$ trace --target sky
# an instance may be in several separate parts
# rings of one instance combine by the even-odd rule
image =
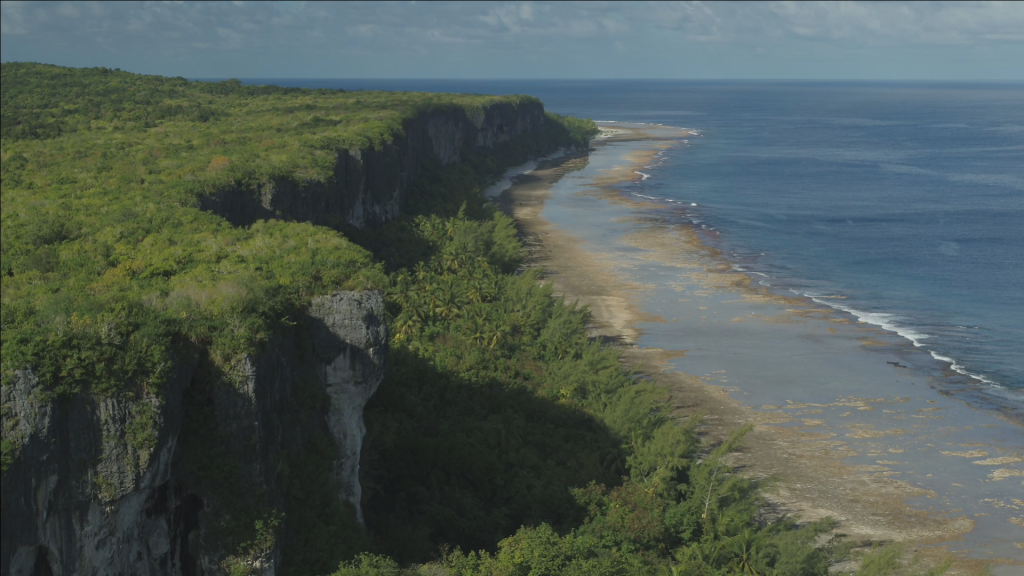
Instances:
[[[563,2],[28,2],[0,1],[0,54],[3,61],[32,61],[79,67],[103,66],[143,73],[194,78],[440,78],[466,79],[569,78],[981,80],[1024,80],[1024,2]]]

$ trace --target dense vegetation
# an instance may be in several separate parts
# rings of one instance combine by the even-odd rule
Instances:
[[[799,526],[787,518],[768,523],[759,517],[760,501],[751,482],[733,474],[724,457],[740,443],[745,428],[717,447],[702,446],[695,432],[699,417],[678,419],[667,411],[662,388],[624,372],[615,351],[586,337],[587,311],[553,298],[535,270],[515,274],[523,254],[510,220],[482,200],[465,168],[418,190],[425,197],[461,201],[458,212],[442,208],[395,222],[362,243],[387,262],[389,273],[388,303],[393,339],[393,369],[366,409],[368,431],[363,460],[364,505],[374,553],[343,564],[334,575],[377,574],[524,575],[734,575],[821,576],[849,550],[828,520]],[[901,567],[888,550],[883,571],[876,560],[858,574],[890,574]],[[401,569],[399,563],[432,561],[418,568]]]
[[[269,221],[247,228],[233,227],[223,219],[198,209],[201,197],[229,186],[243,186],[278,177],[305,183],[330,179],[338,149],[377,146],[401,133],[403,122],[429,107],[479,107],[498,101],[518,102],[524,98],[367,92],[352,93],[244,86],[236,82],[204,83],[96,69],[80,70],[30,64],[2,64],[2,152],[3,210],[0,273],[3,278],[3,374],[30,364],[53,391],[72,392],[88,386],[103,394],[127,382],[147,380],[157,387],[169,362],[169,342],[175,335],[208,346],[225,361],[249,351],[314,295],[342,288],[381,287],[384,278],[367,253],[335,231],[298,222]]]
[[[522,102],[527,98],[285,89],[145,76],[104,69],[78,70],[34,64],[2,64],[2,368],[5,385],[13,372],[31,365],[52,397],[76,393],[107,395],[159,389],[178,354],[202,350],[208,386],[192,390],[183,441],[194,481],[240,511],[222,529],[242,557],[261,553],[285,524],[284,573],[301,575],[408,574],[491,575],[636,574],[825,576],[831,563],[846,552],[828,521],[799,526],[789,520],[763,521],[753,484],[731,473],[723,458],[741,442],[743,429],[718,447],[703,446],[696,433],[697,417],[679,419],[667,410],[659,386],[624,372],[615,351],[587,338],[588,311],[552,298],[536,271],[519,273],[523,253],[512,221],[483,200],[479,187],[501,170],[539,150],[537,141],[517,140],[485,157],[467,152],[462,165],[429,171],[413,183],[411,213],[379,230],[354,230],[275,220],[239,227],[199,208],[202,197],[228,186],[284,177],[302,183],[325,181],[339,148],[377,147],[401,134],[403,123],[426,108],[455,107],[471,111],[495,102]],[[233,362],[275,336],[298,337],[295,326],[310,298],[336,289],[384,288],[392,338],[392,370],[367,408],[362,479],[367,530],[362,532],[331,492],[329,438],[308,435],[289,448],[284,513],[252,500],[203,395],[231,380]],[[301,383],[286,409],[296,422],[317,411],[325,398]],[[551,116],[563,144],[583,144],[595,131],[591,122]],[[894,564],[881,555],[863,574],[891,574]],[[225,566],[245,574],[246,563]]]

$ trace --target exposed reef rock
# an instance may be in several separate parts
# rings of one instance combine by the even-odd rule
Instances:
[[[278,511],[283,505],[278,468],[290,446],[317,429],[328,429],[338,449],[334,465],[339,500],[359,506],[358,466],[364,428],[361,411],[387,371],[387,342],[383,298],[380,293],[340,292],[313,300],[308,317],[296,329],[297,337],[276,336],[256,357],[245,357],[238,363],[234,382],[210,381],[199,362],[181,362],[170,381],[156,394],[141,389],[108,399],[84,395],[48,400],[33,372],[20,370],[2,390],[4,441],[12,447],[13,459],[3,476],[0,569],[4,575],[184,575],[222,573],[231,562],[245,564],[250,573],[273,575],[282,558],[279,544],[234,546],[224,532],[231,526],[237,490],[263,491],[264,504]],[[317,418],[297,424],[288,420],[289,401],[309,374],[319,375],[319,392],[331,398]],[[210,474],[202,458],[212,456],[218,465],[234,466],[223,484],[211,490]],[[203,454],[183,454],[184,446],[213,429]],[[205,407],[206,428],[189,428],[188,421],[199,407]]]
[[[527,102],[518,105],[497,104],[469,113],[460,108],[432,110],[406,123],[404,135],[376,149],[338,150],[333,181],[326,183],[276,179],[262,183],[257,190],[227,188],[204,201],[204,207],[223,216],[235,224],[248,224],[260,219],[281,218],[334,226],[347,225],[359,228],[379,225],[400,215],[410,183],[430,165],[443,166],[462,161],[465,151],[485,153],[518,136],[542,133],[548,119],[540,102]]]

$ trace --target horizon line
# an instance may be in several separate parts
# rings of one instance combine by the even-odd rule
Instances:
[[[233,79],[244,80],[355,80],[400,81],[420,80],[431,81],[474,81],[489,82],[512,81],[648,81],[741,82],[876,82],[899,83],[937,83],[941,82],[962,83],[1024,83],[1024,78],[983,78],[979,79],[957,78],[918,78],[908,79],[886,78],[815,78],[797,77],[755,78],[725,77],[721,78],[705,77],[670,78],[666,77],[577,77],[573,78],[555,77],[429,77],[402,77],[398,76],[380,77],[306,76],[198,76],[178,74],[165,74],[149,72],[135,72],[117,67],[112,68],[105,66],[72,66],[27,60],[0,60],[2,64],[41,64],[76,69],[102,68],[142,75],[185,78],[192,81],[221,81]]]
[[[185,76],[189,79],[201,81],[207,80],[254,79],[292,80],[401,80],[490,81],[526,80],[531,81],[689,81],[811,81],[834,82],[862,81],[881,82],[1024,82],[1024,78],[1016,79],[949,79],[939,78],[917,79],[867,78],[703,78],[661,78],[657,77],[575,78],[535,77],[510,77],[506,78],[492,77],[483,78],[467,77],[376,77],[280,76]]]

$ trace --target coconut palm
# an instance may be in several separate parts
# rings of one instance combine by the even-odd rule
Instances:
[[[726,549],[733,554],[733,560],[736,566],[743,574],[747,574],[753,576],[761,576],[761,572],[758,571],[757,567],[760,563],[762,549],[759,535],[755,530],[748,528],[727,541],[726,545]]]

